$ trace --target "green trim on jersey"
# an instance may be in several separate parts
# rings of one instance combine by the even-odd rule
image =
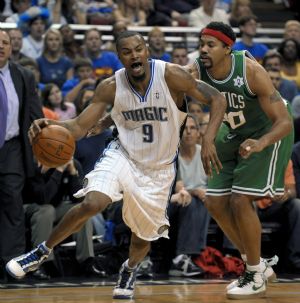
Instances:
[[[246,72],[246,58],[245,51],[232,51],[231,57],[232,59],[232,64],[231,71],[226,79],[222,80],[217,80],[212,77],[203,65],[199,57],[196,60],[199,74],[202,80],[219,90],[225,97],[227,101],[227,110],[224,119],[226,124],[231,128],[231,132],[237,134],[247,137],[263,129],[267,130],[271,127],[272,123],[263,110],[256,95],[251,91],[247,81]]]

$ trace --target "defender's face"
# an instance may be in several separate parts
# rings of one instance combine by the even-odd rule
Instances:
[[[208,69],[212,68],[222,62],[222,61],[225,57],[228,50],[221,41],[214,37],[207,35],[203,35],[200,40],[199,53],[200,51],[200,58],[202,62],[206,69]]]
[[[148,56],[149,56],[147,47],[144,41],[140,36],[136,35],[131,37],[121,39],[118,49],[119,58],[124,66],[129,76],[136,80],[142,80],[146,77],[146,73],[149,71]]]

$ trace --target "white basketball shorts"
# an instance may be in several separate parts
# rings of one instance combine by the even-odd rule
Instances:
[[[152,169],[138,166],[135,162],[129,159],[126,154],[119,141],[117,140],[111,142],[107,149],[104,151],[103,155],[96,164],[94,170],[86,175],[84,184],[84,188],[77,192],[74,196],[79,197],[85,196],[88,192],[95,191],[102,192],[111,198],[112,202],[118,201],[123,198],[123,220],[137,236],[145,240],[150,241],[163,237],[168,238],[169,221],[167,215],[167,207],[176,173],[175,163],[167,166],[162,169]]]

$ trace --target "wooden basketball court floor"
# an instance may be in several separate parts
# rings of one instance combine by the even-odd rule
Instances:
[[[210,303],[235,302],[239,301],[247,303],[300,303],[300,278],[292,279],[279,279],[278,283],[269,284],[265,298],[260,298],[241,300],[227,300],[225,294],[225,288],[228,282],[223,280],[179,279],[169,280],[142,281],[137,281],[135,296],[135,300],[116,300],[112,299],[112,290],[115,282],[99,281],[87,281],[78,283],[70,282],[53,282],[29,284],[0,284],[0,303],[105,303],[110,302],[115,303],[119,302],[154,303],[182,303],[186,302],[191,303]]]

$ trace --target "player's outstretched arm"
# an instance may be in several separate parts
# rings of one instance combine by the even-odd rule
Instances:
[[[178,65],[168,64],[166,71],[166,80],[168,84],[174,100],[180,102],[180,97],[183,94],[190,96],[202,103],[206,104],[210,106],[210,120],[205,134],[202,139],[202,149],[201,153],[203,165],[206,172],[210,177],[212,174],[212,165],[218,173],[222,166],[218,158],[214,143],[217,132],[223,120],[227,105],[225,97],[216,89],[200,80],[195,80],[190,73]]]
[[[113,104],[115,93],[115,81],[113,77],[107,79],[102,82],[97,86],[95,94],[90,105],[78,116],[76,118],[64,121],[58,121],[47,119],[39,119],[34,121],[31,126],[29,130],[29,137],[31,141],[40,132],[42,128],[48,125],[59,125],[64,127],[68,129],[74,137],[77,140],[85,136],[90,129],[98,122],[105,112],[108,105]]]
[[[257,140],[247,140],[242,143],[240,149],[240,154],[245,158],[249,157],[252,152],[259,152],[268,146],[278,141],[290,133],[293,130],[292,119],[288,112],[286,105],[279,93],[275,88],[267,72],[257,63],[247,58],[247,78],[249,86],[252,92],[256,94],[262,108],[273,124],[269,132]]]

